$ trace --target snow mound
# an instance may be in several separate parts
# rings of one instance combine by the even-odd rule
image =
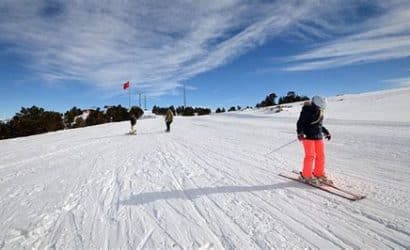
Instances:
[[[325,117],[328,119],[333,119],[357,121],[371,121],[394,122],[410,122],[410,115],[408,115],[410,108],[410,88],[401,88],[396,89],[357,94],[349,94],[332,97],[327,98],[328,102],[328,107],[325,113]],[[303,105],[303,102],[297,102],[295,103],[285,104],[269,107],[262,108],[255,111],[246,112],[247,114],[260,115],[274,115],[278,117],[297,117],[299,114]]]

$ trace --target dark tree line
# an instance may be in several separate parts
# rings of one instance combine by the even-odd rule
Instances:
[[[194,107],[186,107],[180,106],[175,109],[175,107],[174,106],[166,107],[162,107],[154,106],[152,110],[152,113],[159,115],[165,115],[168,109],[172,109],[171,110],[174,114],[175,115],[190,116],[194,116],[195,114],[200,115],[208,115],[211,113],[211,109],[207,108],[198,107],[192,108]]]
[[[111,118],[110,119],[110,121],[115,122],[123,121],[129,119],[129,113],[127,109],[128,108],[123,107],[120,105],[116,106],[108,106],[104,107],[107,109],[106,112],[107,117]]]
[[[171,109],[171,110],[175,116],[176,112],[176,111],[174,106],[166,107],[159,107],[155,105],[154,105],[152,110],[152,114],[153,113],[157,115],[166,115],[167,110],[170,109]]]
[[[74,128],[97,125],[109,122],[116,122],[129,120],[130,114],[134,114],[139,119],[145,112],[139,107],[135,106],[128,110],[120,105],[117,106],[105,106],[105,112],[99,108],[92,110],[88,110],[88,116],[82,116],[84,110],[74,107],[63,114],[51,111],[46,111],[42,108],[34,106],[27,108],[22,108],[20,112],[15,115],[12,119],[6,122],[0,120],[0,139],[12,138],[37,134],[59,130],[65,128]],[[159,115],[165,115],[167,110],[170,108],[174,114],[185,116],[204,115],[209,115],[212,109],[199,107],[185,107],[181,106],[176,108],[173,106],[164,108],[164,107],[153,106],[152,113]],[[282,104],[307,100],[310,99],[306,96],[299,96],[293,91],[289,91],[286,96],[279,97],[278,104]],[[255,107],[263,107],[276,105],[275,99],[278,97],[274,92],[267,96],[259,103]],[[241,110],[241,106],[233,106],[228,109],[228,112],[232,111]],[[225,112],[225,108],[217,108],[216,113],[221,113]]]
[[[264,100],[259,103],[256,104],[256,106],[257,108],[271,106],[276,105],[275,100],[277,97],[278,96],[274,93],[272,93],[267,96],[266,96]]]
[[[20,112],[15,115],[12,119],[6,122],[0,121],[0,139],[20,137],[55,131],[65,128],[75,128],[96,125],[116,121],[124,121],[129,119],[130,114],[134,114],[139,119],[144,113],[142,109],[138,107],[132,107],[130,112],[120,105],[115,106],[107,107],[105,112],[98,108],[94,110],[88,110],[88,115],[85,120],[81,115],[82,115],[84,111],[76,107],[71,108],[71,109],[63,114],[51,111],[46,111],[42,108],[34,106],[27,108],[22,107]]]
[[[82,114],[82,110],[74,106],[73,108],[68,111],[64,113],[64,124],[65,124],[67,128],[71,128],[74,124],[72,123],[76,122],[74,120],[75,117],[80,115]]]
[[[46,111],[42,108],[34,106],[28,108],[22,108],[20,112],[15,115],[11,120],[5,123],[2,122],[0,126],[0,139],[12,138],[37,134],[59,130],[64,128],[62,114],[56,112],[50,111]]]
[[[295,93],[296,92],[291,91],[286,94],[288,95],[279,98],[279,104],[282,104],[296,102],[309,100],[309,97],[305,96],[300,96]]]
[[[194,110],[195,113],[199,115],[209,115],[211,113],[211,109],[208,108],[196,107]]]
[[[246,109],[252,109],[252,107],[248,106],[247,106],[243,109],[242,107],[238,105],[239,106],[234,107],[236,106],[231,106],[228,110],[228,112],[236,111],[240,111]],[[226,112],[225,108],[220,108],[218,107],[215,112],[216,113],[222,113]]]
[[[294,91],[289,91],[286,96],[279,97],[279,99],[278,104],[282,104],[296,102],[308,100],[310,99],[306,96],[301,96],[297,95]],[[271,106],[277,105],[276,104],[275,100],[278,96],[274,93],[272,93],[265,97],[266,98],[259,103],[255,104],[257,108]]]
[[[226,112],[225,109],[226,108],[220,108],[218,107],[215,112],[218,113],[222,113]]]

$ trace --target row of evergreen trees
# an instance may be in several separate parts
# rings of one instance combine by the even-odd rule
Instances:
[[[197,107],[194,108],[189,106],[188,107],[180,106],[175,109],[175,107],[174,106],[166,107],[162,107],[154,106],[151,112],[157,115],[165,115],[168,109],[172,109],[171,110],[174,114],[175,115],[190,116],[194,116],[195,114],[200,115],[208,115],[211,113],[211,109],[207,108]]]
[[[85,121],[82,117],[78,117],[84,112],[80,108],[74,107],[68,111],[64,115],[64,123],[66,128],[73,128],[78,127],[91,126],[105,123],[110,122],[115,122],[124,121],[129,119],[130,114],[135,114],[139,119],[144,113],[142,109],[134,105],[129,112],[127,108],[117,105],[119,106],[105,106],[105,112],[98,108],[94,110],[89,110],[89,113]]]
[[[138,118],[142,116],[144,112],[141,108],[135,106],[131,108],[130,112],[125,108],[120,105],[107,107],[105,112],[98,108],[94,110],[90,110],[88,115],[85,120],[81,115],[84,111],[76,107],[73,108],[63,114],[52,111],[46,111],[42,108],[35,106],[28,108],[22,108],[20,112],[15,115],[12,119],[7,122],[0,121],[0,139],[4,139],[25,136],[60,130],[66,128],[74,128],[97,125],[109,122],[124,121],[129,119],[130,114],[134,114]]]
[[[256,104],[256,108],[258,108],[283,104],[309,100],[310,99],[306,96],[301,96],[297,95],[295,91],[289,91],[286,96],[279,97],[278,103],[277,104],[275,100],[278,96],[277,97],[276,93],[272,93],[266,96],[264,100],[263,100],[259,103]],[[235,107],[236,106],[233,106],[228,109],[228,112],[235,111],[239,111],[243,109],[239,106]],[[218,113],[222,113],[226,112],[225,108],[220,108],[218,107],[215,112]],[[253,108],[248,106],[244,109],[251,109]]]
[[[296,92],[292,91],[289,91],[286,96],[279,97],[278,105],[279,104],[291,103],[296,102],[309,100],[309,97],[305,96],[302,95],[302,96],[297,95]],[[275,99],[279,96],[276,95],[276,93],[272,93],[265,97],[266,98],[259,103],[255,104],[257,108],[271,106],[276,105]]]
[[[30,108],[22,108],[20,112],[15,115],[10,121],[6,122],[0,121],[0,139],[19,137],[59,130],[65,128],[73,128],[97,125],[109,122],[115,122],[128,120],[130,115],[133,114],[138,118],[142,116],[144,112],[141,108],[134,106],[129,113],[127,108],[119,106],[105,106],[105,112],[98,108],[94,110],[90,110],[88,115],[85,120],[81,115],[84,111],[76,107],[74,107],[63,114],[52,111],[46,111],[42,108],[34,106]],[[173,106],[164,108],[164,107],[153,106],[152,113],[159,115],[165,115],[167,110],[170,108],[174,114],[185,116],[204,115],[208,115],[212,112],[209,108],[195,107],[188,107],[180,106],[176,108]],[[287,95],[279,98],[279,104],[283,104],[288,103],[309,100],[308,96],[300,96],[291,90]],[[270,93],[266,98],[256,105],[257,108],[276,105],[275,99],[278,97],[275,93]],[[233,106],[228,109],[228,112],[232,111],[241,110],[241,106]],[[225,112],[225,108],[217,108],[216,113],[221,113]]]
[[[59,130],[64,128],[64,126],[61,114],[56,112],[50,111],[46,111],[42,108],[34,106],[30,108],[22,108],[20,112],[15,115],[10,121],[6,122],[0,122],[0,139],[12,138],[16,137],[25,136],[53,131]]]
[[[286,96],[279,97],[278,104],[292,103],[294,102],[305,101],[309,100],[309,97],[305,96],[302,95],[302,96],[297,95],[296,92],[292,91],[289,91]]]
[[[231,106],[228,110],[228,112],[237,111],[243,110],[242,109],[242,107],[240,106]],[[218,107],[215,112],[216,113],[222,113],[226,112],[225,108],[220,108]],[[252,109],[252,107],[248,106],[244,109]]]

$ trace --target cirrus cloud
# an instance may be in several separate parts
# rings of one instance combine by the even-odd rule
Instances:
[[[26,59],[22,63],[43,80],[54,83],[65,81],[77,81],[95,85],[99,88],[111,90],[116,89],[122,82],[129,80],[142,86],[144,90],[152,95],[161,95],[181,86],[181,82],[196,75],[216,68],[229,62],[240,55],[276,36],[314,13],[314,7],[319,5],[319,1],[306,2],[297,0],[272,2],[260,1],[217,0],[211,1],[173,1],[172,3],[163,1],[82,1],[19,1],[5,0],[0,3],[0,42],[4,53],[15,53]]]
[[[33,1],[25,0],[19,1],[5,0],[0,2],[0,45],[3,49],[3,53],[15,53],[25,59],[22,63],[43,80],[56,84],[63,81],[75,81],[91,84],[115,94],[123,82],[129,80],[150,95],[156,96],[168,93],[182,86],[182,82],[197,75],[225,65],[241,55],[275,38],[288,35],[296,37],[308,37],[312,39],[330,39],[328,43],[306,52],[289,58],[290,65],[285,70],[309,70],[340,66],[364,61],[381,60],[404,57],[410,52],[410,35],[406,27],[410,27],[408,8],[402,8],[401,2],[391,8],[378,2],[386,14],[362,25],[356,30],[339,21],[339,16],[356,9],[357,1],[321,1],[317,0],[261,1],[220,0],[198,1],[52,1],[45,0]],[[348,33],[343,39],[338,37]],[[340,31],[334,31],[340,27]]]
[[[342,27],[338,26],[339,32],[351,33],[349,35],[345,35],[329,41],[325,43],[316,45],[316,47],[312,49],[297,55],[288,57],[287,62],[291,64],[284,68],[287,71],[295,71],[318,70],[365,63],[405,58],[410,57],[410,3],[405,1],[393,1],[389,6],[382,2],[374,1],[373,3],[379,7],[380,14],[369,18],[363,22],[358,24],[352,23],[351,25]]]

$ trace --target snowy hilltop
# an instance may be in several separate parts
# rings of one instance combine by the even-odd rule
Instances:
[[[314,248],[329,249],[360,248],[383,249],[387,248],[410,249],[410,115],[410,87],[370,93],[329,97],[324,123],[332,134],[332,140],[326,143],[326,168],[328,174],[340,188],[365,195],[365,199],[353,202],[304,184],[283,178],[278,175],[302,169],[303,148],[296,138],[296,122],[303,103],[286,104],[281,107],[271,107],[199,117],[174,117],[171,133],[165,133],[164,117],[158,116],[137,121],[137,135],[126,135],[130,127],[129,122],[119,122],[0,141],[0,205],[0,248],[9,249],[26,248],[91,249],[233,249]]]

